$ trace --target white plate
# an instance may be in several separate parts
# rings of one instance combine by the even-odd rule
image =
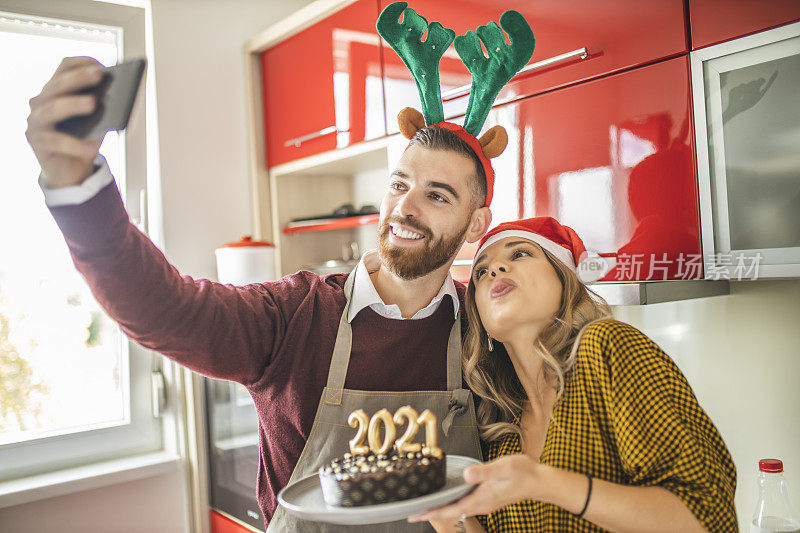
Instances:
[[[463,478],[463,471],[469,466],[481,463],[477,460],[466,456],[446,455],[446,481],[444,486],[436,492],[420,497],[395,502],[355,507],[339,507],[329,506],[325,503],[317,473],[302,479],[287,486],[278,493],[278,501],[289,512],[303,519],[320,522],[350,525],[359,525],[389,522],[406,519],[410,516],[441,506],[456,500],[470,492],[474,486],[465,482]]]

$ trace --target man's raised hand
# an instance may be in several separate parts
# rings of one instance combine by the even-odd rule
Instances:
[[[42,168],[42,175],[46,188],[58,188],[80,184],[93,173],[93,160],[97,156],[102,139],[81,139],[56,130],[55,125],[62,120],[76,116],[92,114],[97,104],[95,96],[89,94],[77,95],[76,91],[99,84],[103,76],[102,65],[93,58],[85,57],[64,58],[52,77],[45,85],[40,94],[30,100],[30,111],[26,136]]]

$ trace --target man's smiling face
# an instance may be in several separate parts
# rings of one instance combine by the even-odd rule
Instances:
[[[474,196],[475,164],[469,157],[450,150],[434,150],[418,145],[411,145],[404,153],[390,179],[389,189],[381,204],[378,244],[381,261],[394,274],[404,279],[414,279],[425,275],[447,264],[456,254],[466,238],[470,238],[475,202]]]

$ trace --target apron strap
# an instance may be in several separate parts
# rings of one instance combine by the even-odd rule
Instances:
[[[461,360],[462,352],[461,329],[461,310],[459,309],[449,335],[447,350],[447,390],[452,391],[462,388],[462,367]]]
[[[349,275],[344,286],[344,291],[346,303],[341,316],[337,335],[334,347],[326,387],[325,404],[340,405],[348,368],[352,344],[352,329],[347,319],[349,312],[357,267]]]
[[[351,303],[357,267],[349,274],[344,286],[344,291],[346,303],[340,319],[338,331],[333,351],[324,400],[326,404],[340,405],[348,368],[352,345],[352,328],[347,319]],[[447,349],[447,390],[451,391],[462,388],[461,358],[461,313],[459,309],[449,335]]]

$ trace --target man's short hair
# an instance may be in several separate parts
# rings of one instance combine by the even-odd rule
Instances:
[[[434,150],[449,150],[468,157],[474,162],[475,172],[471,189],[473,200],[473,211],[485,205],[487,190],[486,175],[481,161],[469,144],[452,132],[444,128],[428,126],[417,131],[413,138],[409,141],[409,146],[418,145]]]

